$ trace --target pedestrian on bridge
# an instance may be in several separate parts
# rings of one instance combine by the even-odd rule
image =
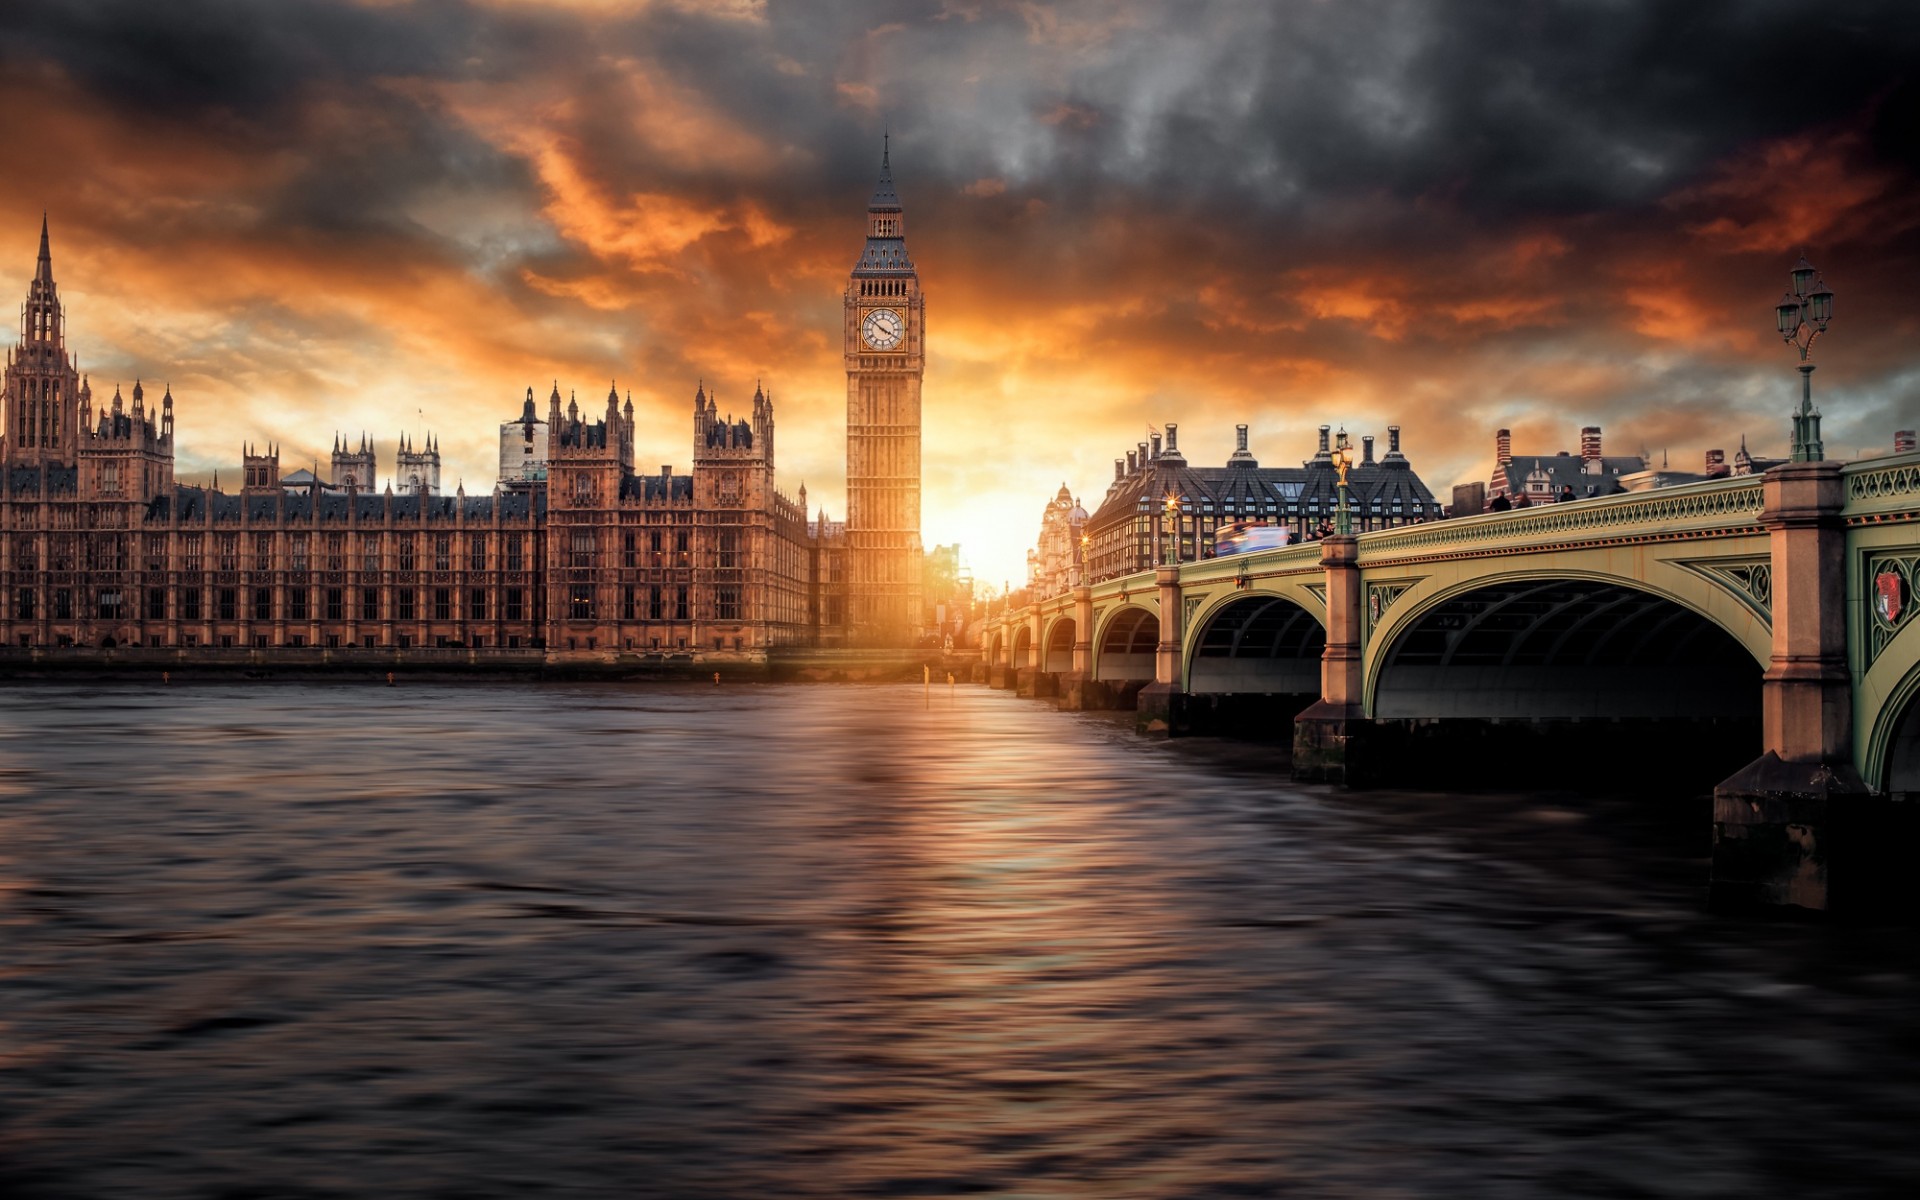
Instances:
[[[1503,490],[1496,493],[1492,500],[1488,504],[1488,512],[1506,512],[1511,510],[1513,506],[1505,491]]]

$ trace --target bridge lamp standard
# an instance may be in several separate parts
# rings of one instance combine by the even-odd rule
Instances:
[[[1341,536],[1351,536],[1353,532],[1348,473],[1355,460],[1348,433],[1343,429],[1337,434],[1337,443],[1330,457],[1337,471],[1337,501],[1335,523],[1335,534]]]
[[[1817,271],[1803,255],[1790,273],[1791,287],[1776,307],[1777,327],[1785,342],[1796,347],[1799,353],[1803,392],[1800,408],[1793,418],[1791,460],[1795,462],[1821,461],[1824,456],[1820,428],[1821,414],[1812,407],[1810,381],[1815,365],[1811,360],[1811,349],[1818,336],[1826,331],[1832,315],[1833,293],[1819,277]]]
[[[1166,545],[1166,565],[1173,566],[1177,562],[1179,498],[1169,490],[1164,499],[1164,514],[1163,535]]]

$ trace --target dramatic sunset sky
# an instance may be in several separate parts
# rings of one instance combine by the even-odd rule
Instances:
[[[763,379],[778,403],[780,483],[842,514],[845,394],[839,295],[859,249],[884,126],[928,303],[924,526],[927,543],[959,541],[983,584],[1018,578],[1044,502],[1063,480],[1096,508],[1118,455],[1155,425],[1177,420],[1190,462],[1221,463],[1242,420],[1266,463],[1305,458],[1322,421],[1374,434],[1401,423],[1408,455],[1436,492],[1490,472],[1493,429],[1510,424],[1523,453],[1576,448],[1579,425],[1603,424],[1610,452],[1646,449],[1693,468],[1709,446],[1783,454],[1798,381],[1770,311],[1803,247],[1839,296],[1814,383],[1833,457],[1881,451],[1920,419],[1920,10],[1909,0],[1879,4],[1608,0],[1589,3],[1099,2],[675,0],[9,0],[0,24],[0,289],[24,295],[45,210],[74,347],[96,388],[170,381],[178,403],[182,478],[235,480],[242,442],[278,440],[286,470],[326,456],[335,430],[376,434],[385,473],[399,432],[436,432],[447,458],[446,486],[491,487],[495,426],[556,381],[596,412],[613,380],[642,413],[638,462],[690,465],[690,396],[701,379],[738,415]]]

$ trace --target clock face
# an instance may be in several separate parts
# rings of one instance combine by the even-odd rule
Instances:
[[[899,347],[904,335],[904,322],[900,314],[893,309],[874,309],[867,313],[861,324],[862,337],[866,344],[875,350],[886,351]]]

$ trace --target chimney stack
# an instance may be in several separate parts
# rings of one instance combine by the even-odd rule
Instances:
[[[1512,437],[1510,429],[1503,428],[1496,431],[1496,460],[1498,464],[1505,465],[1510,463],[1512,459],[1511,448]]]
[[[1162,456],[1162,435],[1156,432],[1150,435],[1151,451],[1151,458],[1157,460]]]
[[[1318,443],[1317,456],[1327,458],[1330,454],[1330,426],[1323,424],[1318,429]]]
[[[1169,422],[1166,427],[1166,454],[1170,457],[1180,457],[1177,445],[1177,423]]]
[[[1126,462],[1127,474],[1131,475],[1137,472],[1139,468],[1139,452],[1134,450],[1129,450],[1126,454]]]
[[[1726,462],[1726,456],[1723,449],[1708,449],[1705,454],[1705,475],[1709,478],[1717,478],[1726,476],[1729,472]]]
[[[1362,465],[1370,465],[1374,463],[1374,452],[1375,436],[1366,434],[1362,439],[1363,445],[1363,454]]]
[[[1249,450],[1249,425],[1239,423],[1235,428],[1235,448],[1228,461],[1228,465],[1248,468],[1257,467],[1258,463]]]
[[[1125,472],[1125,460],[1117,457],[1114,461],[1114,478],[1116,482],[1124,478]]]
[[[1148,446],[1148,442],[1142,441],[1137,444],[1137,461],[1139,469],[1145,470],[1149,464]]]
[[[1581,456],[1584,461],[1590,463],[1597,461],[1602,457],[1602,443],[1601,428],[1597,426],[1588,426],[1581,429]]]
[[[1400,438],[1401,426],[1391,424],[1388,428],[1388,458],[1396,458],[1401,456],[1401,449]]]
[[[1916,441],[1916,432],[1912,430],[1899,430],[1894,434],[1894,449],[1896,453],[1908,453],[1920,448]]]

